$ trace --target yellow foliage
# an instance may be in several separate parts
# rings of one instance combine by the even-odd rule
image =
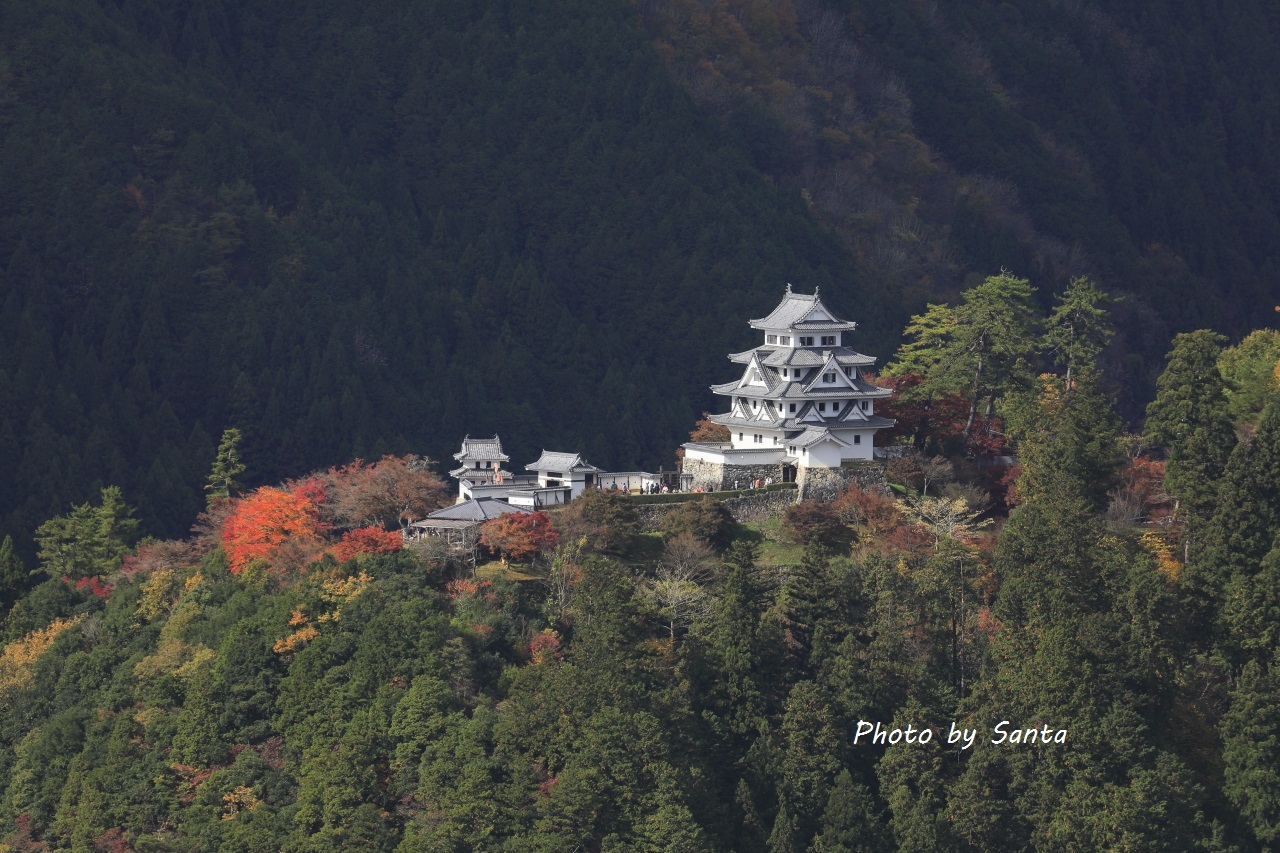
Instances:
[[[322,581],[322,596],[325,600],[339,603],[349,601],[360,595],[368,586],[372,579],[363,569],[358,575],[341,579],[330,579]]]
[[[145,621],[153,620],[167,611],[170,605],[169,595],[176,572],[172,569],[162,569],[154,572],[141,586],[141,595],[136,612]]]
[[[204,583],[205,579],[202,573],[198,572],[189,577],[184,582],[184,594],[189,593],[196,589]]]
[[[34,675],[34,667],[38,658],[49,649],[60,635],[70,628],[80,623],[84,618],[83,614],[72,619],[56,619],[46,627],[30,632],[21,639],[8,644],[0,655],[0,696],[29,685]]]
[[[137,710],[133,716],[134,722],[145,729],[151,728],[155,723],[164,718],[166,714],[163,709],[155,707],[148,707]]]
[[[172,674],[189,681],[197,676],[201,668],[215,657],[215,652],[204,645],[191,645],[182,638],[185,631],[200,615],[201,609],[198,604],[183,599],[177,606],[161,631],[156,652],[140,660],[135,667],[135,675],[141,678],[151,678],[166,674]]]
[[[1140,542],[1143,548],[1155,558],[1157,569],[1172,581],[1179,580],[1183,565],[1174,555],[1172,547],[1154,530],[1143,530],[1140,536]]]
[[[308,621],[303,607],[299,606],[292,611],[288,624],[289,626],[294,627],[304,624]]]
[[[273,646],[273,651],[280,654],[292,653],[297,651],[307,643],[319,635],[319,631],[313,626],[307,625],[285,638],[278,640]]]
[[[253,811],[260,805],[260,801],[249,786],[240,785],[223,795],[221,820],[233,820],[240,812]]]

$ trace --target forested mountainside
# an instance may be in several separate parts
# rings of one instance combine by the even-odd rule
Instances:
[[[572,448],[614,469],[664,464],[724,373],[723,355],[751,342],[744,320],[767,309],[785,282],[822,291],[835,310],[862,323],[859,348],[888,358],[909,313],[1003,267],[1035,279],[1045,300],[1080,273],[1128,299],[1114,307],[1119,328],[1107,367],[1125,418],[1137,420],[1173,332],[1209,324],[1235,337],[1268,321],[1274,272],[1276,169],[1268,159],[1276,113],[1275,14],[1259,1],[1213,10],[1193,4],[718,2],[577,3],[547,11],[506,3],[279,3],[59,1],[0,10],[0,443],[0,529],[17,534],[26,554],[33,525],[115,483],[137,504],[146,530],[172,535],[185,529],[201,505],[200,484],[222,429],[239,427],[255,483],[389,451],[446,456],[464,433],[501,433],[517,462],[546,446]]]
[[[1,11],[0,267],[5,270],[0,361],[0,478],[5,528],[20,533],[110,483],[122,486],[151,531],[175,533],[188,527],[202,501],[199,486],[222,429],[239,427],[252,476],[260,483],[359,456],[410,450],[444,458],[466,434],[501,434],[517,462],[532,460],[542,446],[571,448],[608,467],[668,464],[732,349],[743,348],[746,324],[791,281],[825,288],[833,303],[867,323],[860,346],[887,351],[904,316],[893,296],[857,279],[840,245],[808,217],[799,196],[768,187],[714,122],[702,117],[668,76],[623,2],[561,5],[553,15],[518,3],[96,3],[74,0]]]
[[[1280,336],[1263,333],[1234,353],[1207,330],[1178,336],[1161,378],[1146,437],[1164,450],[1165,462],[1122,433],[1094,362],[1107,322],[1096,289],[1077,284],[1031,345],[1062,368],[1024,383],[999,382],[1022,465],[1014,471],[926,457],[897,459],[889,471],[897,490],[851,486],[833,501],[793,503],[782,519],[735,522],[720,495],[624,496],[594,489],[553,512],[503,516],[480,527],[478,545],[449,550],[440,537],[404,542],[396,527],[449,497],[437,475],[398,458],[340,466],[275,486],[239,491],[233,454],[220,453],[214,496],[191,538],[129,546],[137,527],[117,488],[39,527],[41,581],[31,589],[8,539],[0,546],[0,846],[13,851],[631,851],[789,853],[794,851],[1271,850],[1280,834],[1280,631],[1280,396],[1274,383]],[[1006,319],[1030,315],[1027,283],[1000,276],[967,293],[953,325],[971,323],[979,302],[1003,293]],[[1224,383],[1219,364],[1268,366],[1245,371],[1248,406]],[[918,388],[949,386],[953,366],[934,359]],[[1069,348],[1053,344],[1084,315],[1090,318]],[[906,350],[915,367],[930,359],[919,347]],[[666,508],[642,531],[639,515]]]
[[[1169,336],[1202,324],[1236,336],[1275,320],[1280,173],[1271,154],[1280,106],[1280,60],[1272,48],[1280,19],[1271,5],[1243,2],[1223,11],[1209,3],[880,2],[801,0],[783,3],[650,0],[637,5],[661,55],[697,102],[738,134],[757,167],[779,185],[799,188],[816,217],[844,239],[865,275],[901,293],[936,299],[1003,267],[1038,280],[1046,295],[1062,291],[1073,276],[1089,276],[1128,301],[1116,310],[1120,336],[1108,357],[1125,418],[1135,421],[1149,396]]]

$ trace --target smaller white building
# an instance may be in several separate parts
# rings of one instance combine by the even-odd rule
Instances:
[[[461,452],[452,455],[454,459],[461,463],[459,468],[449,471],[449,475],[459,481],[459,496],[457,502],[461,503],[478,497],[491,495],[495,487],[509,486],[513,484],[513,474],[501,466],[510,459],[503,453],[500,438],[496,435],[490,439],[471,439],[468,434],[463,440]]]
[[[537,487],[547,489],[569,487],[569,499],[578,498],[586,489],[597,487],[600,483],[599,475],[605,472],[584,460],[580,454],[549,451],[544,449],[538,460],[526,466],[526,470],[537,473]]]

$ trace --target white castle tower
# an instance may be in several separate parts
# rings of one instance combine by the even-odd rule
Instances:
[[[837,319],[824,305],[818,295],[793,294],[789,284],[781,302],[767,317],[750,321],[751,327],[762,332],[762,345],[728,357],[744,369],[738,380],[710,387],[715,393],[729,399],[729,411],[710,418],[731,430],[728,443],[685,443],[685,472],[694,474],[694,486],[724,488],[768,476],[783,480],[794,480],[798,468],[838,468],[847,460],[872,460],[874,432],[893,425],[895,421],[875,415],[875,401],[889,396],[891,392],[867,382],[860,373],[876,361],[845,344],[856,323]]]

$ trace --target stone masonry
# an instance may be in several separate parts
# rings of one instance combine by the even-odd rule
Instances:
[[[827,468],[800,468],[797,476],[798,500],[811,500],[828,501],[833,500],[849,485],[855,484],[867,491],[876,491],[887,495],[889,491],[885,477],[885,466],[877,464],[866,464],[853,467]]]
[[[749,487],[754,480],[772,478],[774,482],[782,482],[782,467],[781,463],[752,465],[725,464],[711,461],[685,458],[683,462],[682,472],[693,475],[692,488],[700,488],[709,491],[723,491]]]

